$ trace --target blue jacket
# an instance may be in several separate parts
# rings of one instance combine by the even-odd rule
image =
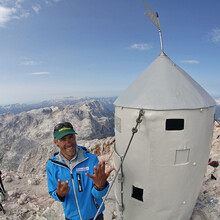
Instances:
[[[59,152],[55,153],[53,158],[47,162],[47,177],[49,193],[52,197],[58,201],[62,202],[58,197],[56,193],[57,189],[57,183],[59,178],[62,182],[68,180],[70,189],[69,193],[65,197],[63,204],[64,213],[67,218],[73,220],[88,220],[94,218],[99,207],[102,202],[102,198],[107,192],[109,185],[107,182],[107,186],[103,191],[98,191],[95,189],[93,181],[84,174],[88,173],[93,175],[94,171],[94,165],[98,166],[98,159],[95,155],[90,153],[83,147],[77,146],[79,150],[78,152],[77,163],[71,172],[68,166],[59,159]],[[99,214],[104,211],[104,206],[103,206]]]

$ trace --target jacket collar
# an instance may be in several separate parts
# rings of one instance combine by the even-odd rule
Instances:
[[[84,147],[78,146],[77,144],[77,155],[74,162],[77,164],[83,161],[88,158],[87,154],[88,152],[86,148]],[[54,152],[54,156],[53,160],[63,163],[65,163],[65,162],[62,158],[60,154],[61,154],[60,152],[56,152],[55,154]]]

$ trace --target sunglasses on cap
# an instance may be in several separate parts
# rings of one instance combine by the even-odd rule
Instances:
[[[54,138],[56,139],[60,139],[65,136],[69,134],[77,134],[73,128],[72,124],[68,122],[64,122],[66,123],[61,123],[57,124],[54,128]]]
[[[72,124],[68,122],[63,122],[65,123],[61,123],[57,124],[54,128],[54,131],[57,131],[63,128],[69,128],[73,129],[73,128]]]

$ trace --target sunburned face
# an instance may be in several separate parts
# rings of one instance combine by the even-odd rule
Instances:
[[[74,134],[69,134],[58,140],[54,139],[54,143],[59,147],[61,152],[63,156],[69,160],[71,160],[72,159],[76,152],[76,139]]]

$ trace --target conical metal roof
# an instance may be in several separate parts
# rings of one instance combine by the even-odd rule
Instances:
[[[114,103],[116,106],[120,106],[130,108],[140,108],[152,110],[164,110],[187,109],[195,109],[207,107],[215,106],[216,104],[212,97],[195,81],[183,70],[171,60],[162,52],[150,66],[124,91],[117,99]]]

